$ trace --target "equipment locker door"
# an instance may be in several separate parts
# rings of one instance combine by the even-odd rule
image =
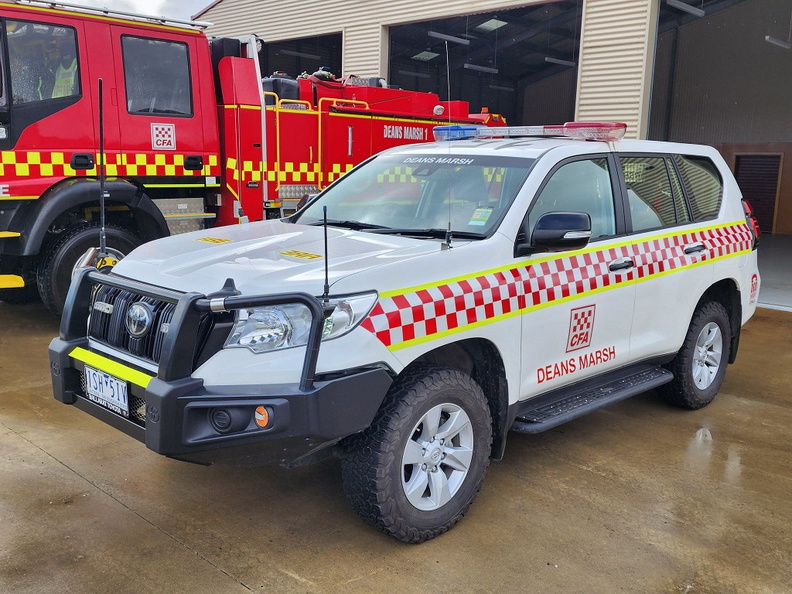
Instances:
[[[190,171],[183,167],[189,156],[203,158],[205,142],[201,116],[201,89],[197,83],[199,74],[196,39],[185,35],[173,35],[166,32],[153,33],[116,26],[113,30],[114,59],[119,77],[118,106],[122,153],[130,175],[142,177],[169,177],[189,175]]]

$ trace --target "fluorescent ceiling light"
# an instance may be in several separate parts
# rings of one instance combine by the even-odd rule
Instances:
[[[470,45],[470,40],[445,34],[430,30],[428,33],[428,36],[434,38],[452,42],[457,43],[463,45]]]
[[[404,70],[398,70],[399,74],[421,78],[429,79],[431,75],[424,73]]]
[[[475,27],[474,26],[474,30],[485,32],[491,32],[509,23],[506,22],[495,18],[493,18]]]
[[[465,63],[463,66],[465,69],[472,70],[485,73],[498,74],[499,70],[500,69],[489,67],[476,65],[474,64]]]
[[[573,61],[565,60],[552,57],[545,57],[545,62],[564,66],[573,67],[577,65],[577,63]]]
[[[765,35],[765,41],[785,49],[792,49],[792,42],[784,40],[779,39],[769,35]]]
[[[512,87],[509,87],[491,84],[489,86],[490,90],[491,89],[510,92],[514,92],[516,90]]]
[[[704,10],[690,5],[680,0],[666,0],[666,4],[681,11],[686,12],[693,15],[697,17],[704,17],[706,14]]]
[[[286,49],[278,50],[278,53],[290,56],[299,57],[316,60],[320,59],[319,55],[312,54],[296,51]]]
[[[427,62],[439,56],[439,54],[428,50],[419,53],[413,56],[412,55],[412,59]]]

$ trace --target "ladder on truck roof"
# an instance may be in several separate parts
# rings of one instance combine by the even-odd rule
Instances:
[[[172,25],[180,25],[197,29],[204,29],[212,25],[212,23],[200,21],[189,21],[115,10],[116,9],[103,8],[72,4],[64,2],[41,0],[7,0],[14,4],[39,8],[66,9],[71,11],[94,15],[122,17],[129,20],[141,22]]]

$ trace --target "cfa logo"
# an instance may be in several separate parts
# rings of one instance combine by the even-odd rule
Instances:
[[[754,274],[751,279],[750,298],[750,302],[756,301],[758,297],[758,290],[759,282],[758,275]]]
[[[574,351],[590,346],[592,339],[595,311],[596,305],[591,305],[573,309],[570,311],[570,325],[566,352]]]
[[[174,124],[158,124],[152,123],[151,128],[152,150],[176,150],[176,133]]]

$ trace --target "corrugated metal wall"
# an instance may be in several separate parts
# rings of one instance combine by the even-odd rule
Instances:
[[[658,69],[659,76],[672,77],[672,91],[668,94],[668,140],[712,144],[727,142],[789,142],[792,138],[792,51],[772,45],[764,40],[765,34],[787,39],[792,4],[789,0],[749,0],[703,19],[699,19],[679,28],[675,56],[664,57],[663,62],[673,63],[673,68],[664,72]],[[669,43],[658,45],[658,52],[673,52],[673,46]],[[656,95],[655,100],[665,99]]]
[[[648,107],[651,85],[658,5],[657,0],[585,0],[583,13],[576,120],[612,120],[626,122],[628,138],[645,138],[648,128]]]
[[[274,2],[270,0],[222,0],[199,17],[214,24],[206,31],[211,36],[236,35],[255,33],[265,41],[279,41],[340,32],[344,34],[343,74],[353,73],[362,76],[387,76],[387,44],[382,42],[387,26],[467,14],[525,6],[542,2],[543,0],[447,0],[441,2],[430,2],[410,0],[322,0],[315,2],[300,0]]]

